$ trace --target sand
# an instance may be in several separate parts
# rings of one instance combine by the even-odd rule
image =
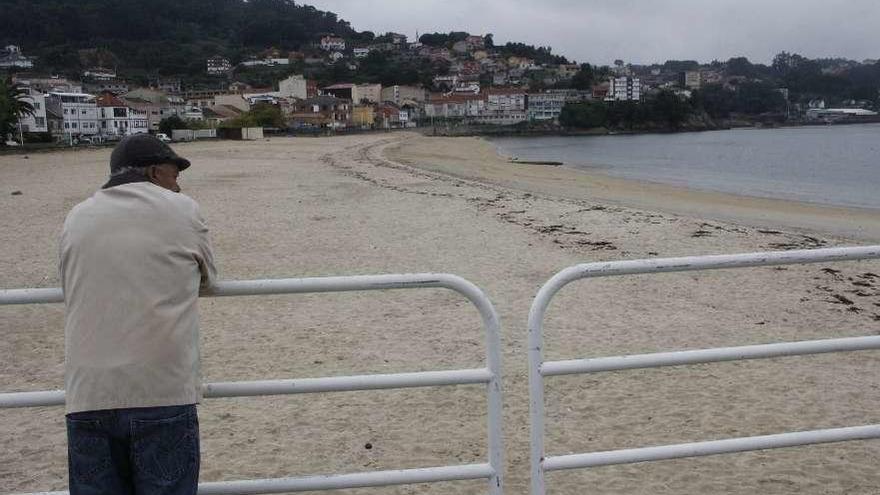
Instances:
[[[501,314],[507,493],[526,494],[528,485],[528,422],[526,316],[535,291],[557,271],[578,262],[859,244],[880,240],[875,213],[676,190],[540,165],[510,164],[485,141],[472,138],[424,138],[407,132],[331,138],[278,138],[255,142],[201,142],[174,146],[194,164],[182,177],[183,190],[199,201],[210,225],[222,279],[241,279],[414,272],[455,272],[482,287]],[[880,324],[880,262],[855,262],[634,277],[575,283],[561,292],[549,311],[546,327],[546,359],[555,359],[875,334]],[[549,379],[547,387],[547,451],[550,455],[880,422],[875,351]],[[207,400],[200,406],[203,481],[303,475],[485,462],[485,398],[479,385],[394,391]],[[462,297],[442,289],[202,300],[202,354],[205,381],[255,380],[480,367],[485,351],[478,314]],[[548,493],[786,493],[877,493],[880,442],[867,441],[549,474]],[[67,211],[103,183],[109,149],[0,156],[0,288],[57,287],[57,236]],[[0,410],[0,494],[66,488],[66,448],[61,408]],[[57,389],[63,386],[63,306],[0,307],[0,391]],[[483,481],[445,483],[344,491],[340,493],[485,493]]]

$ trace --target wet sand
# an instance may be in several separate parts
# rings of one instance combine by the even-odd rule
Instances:
[[[802,202],[752,197],[716,192],[701,191],[651,182],[618,178],[597,171],[517,163],[499,154],[492,143],[480,138],[422,138],[407,140],[405,146],[390,149],[388,154],[397,161],[440,172],[543,194],[572,199],[591,199],[603,202],[772,229],[779,228],[847,237],[864,241],[880,241],[880,210],[828,206]]]
[[[734,202],[765,219],[712,214],[730,209],[719,196],[704,204],[689,196],[651,195],[634,185],[558,167],[506,163],[487,142],[470,138],[429,139],[404,133],[325,138],[282,138],[253,142],[201,142],[174,146],[194,163],[182,176],[183,191],[198,200],[211,228],[221,279],[241,279],[414,272],[451,272],[473,281],[487,293],[501,315],[507,494],[528,493],[528,423],[526,317],[534,293],[554,272],[579,262],[861,244],[880,238],[871,217],[824,209],[813,216],[804,204],[764,211],[742,198]],[[880,262],[855,262],[621,278],[575,283],[558,294],[545,323],[547,360],[875,334],[880,326]],[[547,382],[547,450],[550,455],[880,422],[876,352],[854,353],[555,378]],[[203,481],[289,476],[486,462],[485,399],[479,385],[261,398],[207,399],[200,407]],[[448,291],[427,289],[388,292],[202,299],[202,356],[205,381],[256,380],[479,367],[485,350],[478,314],[462,297]],[[549,474],[548,493],[783,494],[876,493],[880,442],[867,441]],[[0,156],[0,288],[57,286],[57,237],[66,212],[103,183],[110,150]],[[62,408],[0,410],[0,494],[66,488],[66,452]],[[63,385],[63,306],[0,307],[0,391],[57,389]],[[339,493],[485,493],[483,481],[458,482],[343,491]]]

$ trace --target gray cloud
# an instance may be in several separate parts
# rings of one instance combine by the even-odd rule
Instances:
[[[542,0],[316,0],[308,2],[318,8],[335,12],[357,29],[378,32],[395,31],[414,37],[416,33],[462,30],[477,34],[493,33],[496,42],[517,41],[552,47],[555,52],[580,62],[609,63],[618,57],[633,63],[661,62],[668,59],[725,60],[734,56],[746,56],[756,62],[769,63],[775,53],[785,50],[812,57],[880,58],[880,31],[876,28],[880,15],[880,1],[869,0]]]

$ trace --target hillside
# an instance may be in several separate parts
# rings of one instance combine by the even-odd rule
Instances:
[[[233,60],[239,60],[247,54],[275,47],[284,50],[295,50],[318,39],[322,34],[333,33],[347,38],[358,36],[349,23],[339,20],[335,14],[285,0],[152,0],[145,2],[122,0],[0,0],[0,46],[11,44],[20,45],[23,52],[38,56],[39,69],[75,75],[93,63],[116,67],[120,74],[135,77],[150,75],[193,75],[205,73],[205,59],[216,54],[221,54]]]

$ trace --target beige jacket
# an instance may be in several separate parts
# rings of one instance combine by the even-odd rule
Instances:
[[[136,182],[103,189],[72,209],[64,224],[60,243],[61,275],[66,307],[65,346],[66,365],[65,380],[67,412],[122,408],[193,404],[201,399],[201,380],[199,362],[198,297],[200,288],[210,287],[217,278],[206,226],[193,199],[147,182]]]

